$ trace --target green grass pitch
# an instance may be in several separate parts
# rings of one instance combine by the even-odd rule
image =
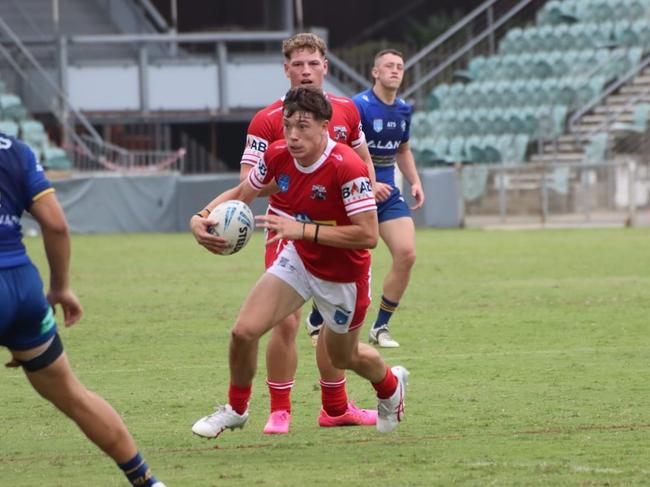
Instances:
[[[574,486],[647,485],[649,477],[650,387],[648,368],[650,361],[650,230],[448,231],[422,229],[417,233],[418,259],[410,285],[391,327],[402,348],[381,351],[389,364],[403,364],[411,370],[405,420],[393,434],[381,436],[372,428],[319,429],[316,422],[320,400],[313,350],[304,330],[298,335],[300,362],[293,394],[293,423],[290,435],[268,437],[261,433],[269,411],[263,361],[254,384],[250,421],[243,430],[227,431],[215,442],[192,436],[190,424],[226,398],[228,333],[243,299],[262,271],[262,235],[258,233],[241,253],[228,257],[213,256],[198,246],[189,234],[151,235],[77,236],[73,238],[73,283],[86,309],[83,321],[61,333],[77,375],[90,387],[106,397],[122,415],[155,473],[170,487],[293,486],[486,486],[567,485]],[[0,395],[0,484],[14,487],[127,486],[114,464],[83,438],[78,429],[32,391],[19,370],[4,370]],[[361,407],[376,406],[371,386],[349,373],[348,391]],[[378,298],[390,258],[382,243],[374,253],[373,294]],[[40,239],[28,239],[29,250],[42,271],[46,270]],[[377,310],[374,302],[367,321],[372,321]]]

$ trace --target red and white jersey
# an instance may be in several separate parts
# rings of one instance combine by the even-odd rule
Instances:
[[[277,141],[271,144],[254,169],[249,172],[248,183],[258,191],[273,181],[279,186],[282,203],[291,202],[279,208],[270,203],[269,209],[274,213],[301,221],[326,225],[351,225],[350,217],[363,212],[376,211],[376,204],[365,163],[351,148],[330,139],[323,154],[316,162],[308,167],[301,166],[291,155],[284,140]],[[369,273],[370,253],[365,249],[344,249],[314,243],[310,241],[298,240],[293,242],[308,271],[318,278],[335,282],[352,282]]]
[[[284,140],[283,123],[283,98],[256,113],[249,125],[246,140],[246,146],[240,163],[255,166],[272,143],[278,140]],[[345,143],[356,150],[365,140],[364,132],[361,127],[360,115],[353,101],[349,98],[325,94],[332,105],[332,118],[329,123],[329,129],[330,137],[337,142]],[[269,202],[282,207],[278,200],[282,198],[282,194],[278,193],[269,197]]]

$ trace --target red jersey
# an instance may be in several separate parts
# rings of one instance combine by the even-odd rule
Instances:
[[[350,216],[368,211],[376,211],[376,204],[365,163],[351,148],[330,139],[323,154],[316,162],[308,167],[301,166],[291,155],[284,140],[273,142],[254,169],[249,172],[248,181],[253,188],[260,190],[274,180],[280,189],[283,202],[288,202],[288,210],[274,207],[271,201],[270,208],[274,213],[301,221],[326,225],[351,225]],[[335,282],[352,282],[368,274],[370,266],[370,252],[365,249],[344,249],[314,243],[310,241],[297,240],[293,243],[307,270],[318,278]]]
[[[284,140],[283,123],[283,98],[256,113],[249,125],[247,133],[246,146],[240,163],[255,166],[272,143],[278,140]],[[357,108],[353,101],[348,98],[325,94],[332,106],[332,118],[329,123],[329,130],[330,136],[334,141],[346,144],[355,149],[365,141],[365,137],[361,127],[361,119]],[[269,204],[288,213],[288,205],[283,199],[282,193],[277,193],[269,197]]]

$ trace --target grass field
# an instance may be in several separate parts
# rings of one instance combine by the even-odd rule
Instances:
[[[61,334],[77,373],[88,386],[105,396],[122,414],[155,472],[169,486],[402,486],[649,485],[650,384],[648,370],[650,359],[650,230],[607,230],[500,232],[423,230],[418,232],[418,260],[409,291],[394,319],[393,332],[403,347],[381,352],[389,363],[407,365],[411,374],[405,421],[391,435],[381,436],[372,428],[319,429],[316,424],[320,395],[312,348],[305,332],[299,335],[300,364],[295,387],[292,431],[288,436],[270,437],[261,433],[269,404],[263,364],[255,381],[250,421],[243,430],[228,431],[216,441],[201,440],[190,433],[192,422],[226,399],[228,332],[243,298],[262,270],[262,239],[259,233],[239,255],[216,257],[198,247],[189,234],[162,235],[74,236],[73,281],[85,307],[85,319]],[[118,469],[79,434],[77,428],[34,394],[18,370],[4,370],[0,398],[0,484],[13,487],[126,486]],[[352,374],[347,389],[362,407],[375,407],[373,388]],[[379,297],[389,258],[383,245],[374,252],[374,294]],[[29,248],[40,268],[45,269],[40,239],[28,239]]]

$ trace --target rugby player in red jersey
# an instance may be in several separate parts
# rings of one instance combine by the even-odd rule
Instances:
[[[267,377],[270,399],[270,415],[264,431],[270,434],[282,434],[288,432],[291,419],[291,394],[298,362],[296,340],[300,319],[300,309],[286,318],[272,330],[266,353]],[[376,411],[357,408],[354,403],[348,400],[344,373],[334,368],[317,354],[322,396],[322,408],[318,419],[320,426],[375,425]],[[283,42],[284,71],[292,87],[311,85],[321,89],[328,67],[325,42],[313,33],[299,33]],[[255,167],[272,142],[283,139],[282,98],[273,103],[256,114],[250,123],[247,132],[246,146],[241,161],[241,180],[245,179],[251,169]],[[332,119],[328,125],[330,137],[334,140],[348,145],[366,162],[374,184],[374,168],[361,126],[360,115],[353,101],[348,98],[325,94],[332,105]],[[269,215],[285,210],[288,203],[283,192],[272,194],[270,188],[263,188],[262,195],[269,195]],[[268,245],[265,254],[265,268],[271,266],[277,255],[277,246]],[[307,328],[315,343],[320,328]]]
[[[209,233],[207,229],[211,222],[203,216],[223,201],[237,199],[249,203],[269,185],[284,196],[285,206],[258,218],[260,226],[272,234],[266,244],[277,248],[277,256],[246,298],[231,333],[229,362],[230,366],[230,382],[227,404],[197,421],[192,428],[195,434],[209,438],[219,436],[225,429],[242,428],[249,416],[248,407],[257,360],[259,338],[313,297],[326,321],[318,338],[317,355],[340,370],[349,369],[370,381],[377,392],[378,402],[377,430],[383,433],[392,431],[402,419],[408,372],[403,366],[387,367],[376,350],[371,346],[359,343],[359,332],[370,302],[370,249],[376,245],[378,237],[376,205],[367,167],[352,149],[331,139],[328,132],[333,107],[319,88],[299,87],[290,90],[283,101],[284,140],[273,142],[254,168],[238,186],[222,193],[190,220],[191,229],[198,242],[212,252],[219,253],[227,247],[226,241]]]

